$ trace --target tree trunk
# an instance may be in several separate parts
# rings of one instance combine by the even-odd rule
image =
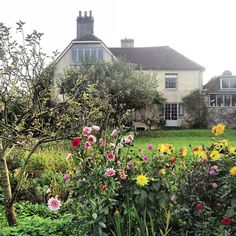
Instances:
[[[15,224],[16,224],[16,216],[13,204],[9,204],[12,198],[11,184],[10,183],[9,174],[6,159],[5,150],[1,148],[0,151],[0,170],[1,182],[3,190],[4,200],[5,212],[8,222],[9,225],[11,226]]]

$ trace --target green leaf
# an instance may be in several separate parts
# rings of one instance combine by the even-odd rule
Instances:
[[[232,207],[236,207],[236,198],[235,198],[231,200],[231,205]]]
[[[106,226],[103,222],[99,222],[99,226],[102,228],[106,228]]]
[[[226,217],[230,217],[234,216],[235,212],[233,207],[232,207],[228,209],[226,213]]]
[[[93,219],[97,220],[95,219],[97,219],[97,214],[95,213],[92,214]]]

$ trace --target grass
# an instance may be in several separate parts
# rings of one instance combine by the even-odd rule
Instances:
[[[211,130],[203,129],[188,129],[184,130],[168,130],[146,131],[140,132],[136,135],[134,146],[135,148],[139,147],[146,148],[148,144],[152,144],[156,149],[159,143],[168,143],[173,145],[177,150],[184,146],[189,147],[195,147],[200,145],[204,145],[206,147],[210,146],[214,142],[218,140],[225,139],[229,140],[229,145],[236,145],[236,129],[227,129],[222,135],[218,136],[214,136],[211,132]]]

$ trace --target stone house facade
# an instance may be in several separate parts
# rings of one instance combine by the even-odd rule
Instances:
[[[112,47],[107,47],[105,43],[94,35],[94,19],[90,10],[89,14],[80,12],[77,18],[77,34],[75,39],[71,41],[69,45],[65,49],[56,59],[55,80],[57,80],[64,69],[73,66],[79,66],[79,64],[83,62],[86,57],[91,57],[98,60],[111,61],[120,58],[126,59],[127,61],[136,65],[136,70],[148,73],[155,77],[158,82],[157,90],[161,93],[166,100],[164,107],[165,108],[160,110],[156,107],[145,108],[144,110],[136,111],[134,119],[134,123],[135,129],[146,129],[147,126],[142,118],[142,114],[148,117],[158,120],[162,118],[166,121],[166,126],[180,126],[185,113],[182,101],[182,98],[197,89],[202,90],[203,85],[202,82],[204,67],[192,61],[168,46],[150,47],[134,47],[134,39],[121,39],[121,47],[111,48]],[[150,128],[157,128],[154,123]]]

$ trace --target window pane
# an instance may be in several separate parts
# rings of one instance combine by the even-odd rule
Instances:
[[[85,54],[85,59],[90,59],[90,49],[86,49],[84,50]]]
[[[217,106],[223,106],[223,95],[217,95]]]
[[[209,105],[212,106],[216,106],[216,95],[214,94],[212,95],[210,95],[209,98]]]
[[[83,63],[84,59],[83,49],[78,49],[78,63]]]
[[[231,81],[227,78],[222,78],[222,88],[230,88],[229,81]]]
[[[174,89],[177,88],[177,74],[165,74],[165,87],[168,88]]]
[[[231,95],[224,95],[224,106],[230,106],[231,100]]]
[[[179,116],[184,116],[184,108],[183,103],[179,103]]]
[[[91,57],[92,59],[96,59],[97,57],[97,49],[96,48],[92,48],[91,51]]]
[[[236,94],[233,94],[232,97],[232,106],[236,106]]]
[[[236,88],[236,79],[231,79],[230,82],[230,88]]]
[[[104,57],[103,53],[103,49],[98,49],[98,58],[97,56],[98,60],[103,60],[103,55]]]
[[[77,49],[76,48],[72,48],[71,51],[71,60],[72,64],[76,64],[77,62]]]

